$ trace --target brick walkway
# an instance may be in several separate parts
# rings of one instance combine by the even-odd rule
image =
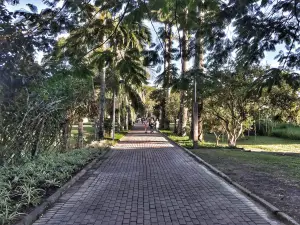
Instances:
[[[103,163],[98,165],[87,173],[85,177],[64,194],[58,202],[40,219],[34,224],[59,225],[101,225],[110,224],[114,225],[121,224],[156,224],[160,225],[171,224],[201,224],[206,225],[213,224],[248,225],[281,224],[272,218],[261,208],[236,190],[208,171],[180,149],[175,147],[159,134],[144,134],[141,125],[137,125],[110,153]]]

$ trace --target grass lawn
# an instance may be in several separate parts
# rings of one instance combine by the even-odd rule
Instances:
[[[241,151],[237,149],[231,149],[227,148],[225,140],[221,142],[220,147],[216,148],[213,135],[206,135],[204,144],[201,143],[200,148],[192,151],[204,160],[217,168],[233,179],[259,196],[265,199],[294,218],[295,220],[300,221],[300,158],[297,154],[293,155],[274,154],[274,152],[289,152],[300,153],[300,141],[291,140],[273,137],[246,137],[238,141],[238,147],[252,150],[251,152]],[[174,134],[170,131],[161,131],[170,137],[170,138],[186,148],[192,148],[192,141],[187,137],[180,137]]]
[[[196,154],[209,163],[216,167],[234,180],[250,190],[259,196],[265,199],[279,208],[291,216],[299,222],[300,220],[300,157],[295,156],[281,155],[275,155],[271,153],[263,152],[247,152],[235,150],[223,149],[200,149],[196,150],[191,150]]]
[[[259,136],[255,137],[253,136],[247,137],[247,136],[240,139],[237,143],[237,147],[246,149],[247,150],[256,151],[277,152],[288,153],[286,152],[293,153],[300,153],[300,140],[296,140],[286,139],[275,137]],[[172,131],[163,130],[162,132],[166,134],[171,138],[176,141],[183,146],[187,148],[192,148],[192,141],[187,137],[180,137],[172,133]],[[215,143],[215,138],[213,134],[205,134],[205,143],[199,143],[200,148],[215,148],[217,147]],[[223,148],[227,148],[226,137],[220,141],[219,146]]]

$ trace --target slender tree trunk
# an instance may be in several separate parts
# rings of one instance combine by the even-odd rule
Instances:
[[[203,112],[203,100],[201,96],[196,96],[195,92],[194,102],[194,106],[193,108],[195,113],[197,113],[197,117],[195,114],[194,118],[195,118],[193,127],[194,137],[194,143],[196,139],[202,142],[204,141],[203,136],[203,116],[202,118]],[[203,70],[203,43],[201,35],[201,26],[203,17],[202,14],[201,10],[201,6],[198,6],[197,9],[198,17],[200,25],[199,28],[196,33],[195,38],[196,38],[195,45],[195,55],[194,68],[197,70]],[[196,92],[196,78],[198,73],[196,73],[194,79],[194,91]],[[199,83],[198,85],[198,90],[199,88]]]
[[[62,131],[61,146],[61,150],[63,151],[67,151],[69,148],[70,147],[69,144],[70,133],[69,132],[70,128],[69,130],[70,124],[70,119],[68,118],[67,117],[62,125]]]
[[[113,93],[113,106],[112,121],[112,138],[114,141],[115,137],[115,128],[116,122],[115,124],[116,118],[116,113],[115,115],[116,109],[116,95],[114,90]]]
[[[106,69],[104,66],[102,73],[100,73],[100,78],[101,86],[100,95],[99,110],[99,114],[98,131],[98,140],[103,140],[104,138],[104,128],[105,110],[105,103],[106,85],[106,77],[105,79],[106,73]]]
[[[174,132],[176,135],[177,131],[177,118],[175,118],[174,121]]]
[[[121,109],[120,105],[121,107],[120,101],[120,97],[118,100],[118,109],[117,116],[118,130],[116,131],[120,132],[122,130],[121,125],[122,127],[121,122]]]
[[[218,135],[218,134],[214,132],[214,133],[216,140],[216,146],[219,146],[220,135]]]
[[[162,112],[161,116],[160,125],[163,129],[165,125],[166,116],[167,108],[166,110],[167,104],[167,92],[165,86],[167,85],[167,81],[166,76],[167,78],[168,62],[168,58],[167,60],[168,54],[168,45],[167,41],[168,41],[167,37],[168,29],[168,25],[166,22],[164,25],[164,31],[165,35],[164,40],[164,78],[163,82],[164,92],[165,97],[162,104]]]
[[[192,103],[192,107],[193,111],[192,109],[192,115],[190,125],[191,129],[190,130],[189,139],[193,140],[194,131],[193,133],[194,129],[193,130],[194,122],[193,124],[194,119],[193,116],[194,118],[194,110],[193,106],[194,108],[194,103]]]
[[[181,91],[180,98],[180,109],[179,116],[178,131],[178,135],[183,136],[187,135],[186,134],[186,128],[188,113],[188,109],[186,106],[186,91]],[[187,71],[187,65],[188,61],[187,56],[187,41],[188,43],[187,36],[187,30],[185,29],[183,29],[182,46],[182,77],[184,77],[184,73],[188,72]]]
[[[171,59],[172,41],[172,25],[171,23],[167,23],[166,30],[166,52],[165,59],[167,63],[166,64],[166,70],[167,68],[165,75],[165,84],[166,88],[165,93],[165,112],[164,129],[168,130],[169,128],[170,130],[170,122],[167,116],[168,115],[167,108],[167,102],[170,97],[170,86],[172,77],[171,68],[171,63],[172,57]]]
[[[204,102],[202,98],[199,99],[198,108],[198,139],[200,142],[204,142],[204,138],[203,123],[204,118],[203,117],[204,106]]]
[[[159,127],[160,125],[159,129],[163,129],[162,118],[163,108],[164,107],[160,106],[159,111],[159,120],[160,124]]]
[[[128,105],[128,100],[126,95],[125,100],[125,130],[128,130],[129,128],[129,111],[128,110],[129,106]]]
[[[78,133],[77,142],[77,146],[75,146],[79,149],[83,148],[83,132],[84,134],[83,129],[83,119],[81,118],[79,118],[78,123]]]
[[[132,127],[133,123],[133,121],[131,109],[129,105],[127,106],[128,118],[128,128],[130,129]]]
[[[45,122],[44,121],[43,117],[39,122],[38,125],[37,130],[35,134],[35,138],[32,149],[31,154],[31,156],[32,158],[36,156],[38,151],[40,147],[39,144],[40,144],[40,140],[42,136],[43,131]]]

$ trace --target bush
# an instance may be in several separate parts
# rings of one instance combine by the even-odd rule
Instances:
[[[284,124],[277,127],[272,131],[271,135],[277,137],[291,139],[296,140],[300,140],[300,127],[298,126],[293,125],[289,124]]]
[[[47,196],[48,193],[61,186],[76,172],[91,160],[101,153],[101,151],[96,149],[79,149],[63,153],[56,153],[54,152],[42,155],[32,161],[27,161],[22,165],[12,166],[3,166],[0,170],[0,224],[10,224],[12,221],[29,207],[35,206],[39,204],[43,197]]]
[[[104,122],[104,126],[105,132],[109,134],[111,132],[112,128],[112,120],[108,118],[105,118]]]

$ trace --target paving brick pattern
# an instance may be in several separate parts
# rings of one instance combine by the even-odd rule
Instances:
[[[105,161],[88,172],[85,177],[63,195],[59,201],[42,217],[33,224],[38,225],[42,224],[51,225],[109,225],[127,224],[154,225],[192,225],[197,224],[210,225],[214,224],[227,225],[250,225],[281,224],[273,218],[264,210],[243,195],[210,172],[180,149],[174,146],[158,133],[150,134],[144,134],[142,125],[137,125],[111,152]]]

